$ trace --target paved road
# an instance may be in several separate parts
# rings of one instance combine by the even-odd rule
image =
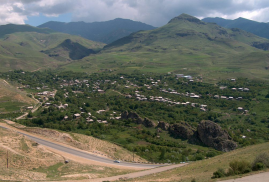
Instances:
[[[112,164],[114,165],[130,167],[139,168],[154,168],[163,166],[165,165],[149,164],[133,163],[125,162],[115,163],[114,160],[109,159],[98,156],[85,152],[71,148],[46,140],[24,133],[26,132],[21,132],[17,130],[15,131],[17,132],[40,144],[57,150],[63,152],[74,155],[80,157],[108,164]],[[0,126],[1,128],[8,129],[10,129],[4,126]]]

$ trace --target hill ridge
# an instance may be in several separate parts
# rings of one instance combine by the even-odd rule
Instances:
[[[238,18],[233,20],[229,19],[226,19],[218,17],[212,18],[214,17],[207,17],[209,18],[205,18],[201,21],[215,23],[225,28],[238,28],[254,34],[261,37],[269,39],[269,23],[263,22],[259,22],[241,17]]]
[[[148,25],[144,23],[127,19],[117,18],[116,19],[102,22],[94,22],[90,23],[82,22],[68,22],[70,23],[57,22],[53,21],[45,23],[37,27],[45,28],[43,27],[46,27],[60,32],[67,33],[73,35],[78,35],[90,40],[106,43],[110,43],[134,32],[136,32],[140,30],[151,30],[156,28],[154,26]]]

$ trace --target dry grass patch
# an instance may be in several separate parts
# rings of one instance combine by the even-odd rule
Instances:
[[[23,106],[32,105],[36,104],[36,101],[33,99],[29,97],[28,97],[26,92],[21,91],[14,86],[8,83],[6,80],[0,79],[0,112],[8,112],[17,111]]]

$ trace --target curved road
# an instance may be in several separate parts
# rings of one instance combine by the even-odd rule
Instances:
[[[21,134],[38,143],[43,145],[57,150],[63,152],[74,155],[80,157],[108,164],[112,164],[120,166],[132,167],[137,168],[154,168],[164,166],[166,165],[149,164],[133,163],[125,162],[115,163],[114,160],[109,159],[98,156],[85,152],[68,147],[58,144],[54,143],[50,141],[39,138],[38,137],[27,134],[25,132],[21,132],[16,129],[15,131]],[[0,125],[0,127],[6,129],[11,129],[6,127]]]

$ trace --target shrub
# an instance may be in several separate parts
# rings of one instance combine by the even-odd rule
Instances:
[[[235,160],[229,163],[231,164],[229,164],[230,168],[229,172],[230,172],[236,175],[238,174],[242,174],[247,173],[251,171],[251,167],[250,163],[244,160],[240,161]]]
[[[225,169],[220,168],[215,172],[213,174],[213,178],[212,176],[213,180],[215,178],[219,178],[227,176],[226,175],[225,171],[223,170]]]
[[[269,155],[266,153],[261,153],[263,154],[259,154],[255,159],[252,164],[252,169],[255,170],[262,170],[258,168],[262,167],[261,166],[262,163],[263,164],[265,169],[265,167],[269,167]],[[260,164],[258,164],[259,162]]]
[[[253,165],[255,166],[252,166],[252,170],[255,171],[261,170],[265,168],[265,165],[263,163],[259,163],[259,162]]]

